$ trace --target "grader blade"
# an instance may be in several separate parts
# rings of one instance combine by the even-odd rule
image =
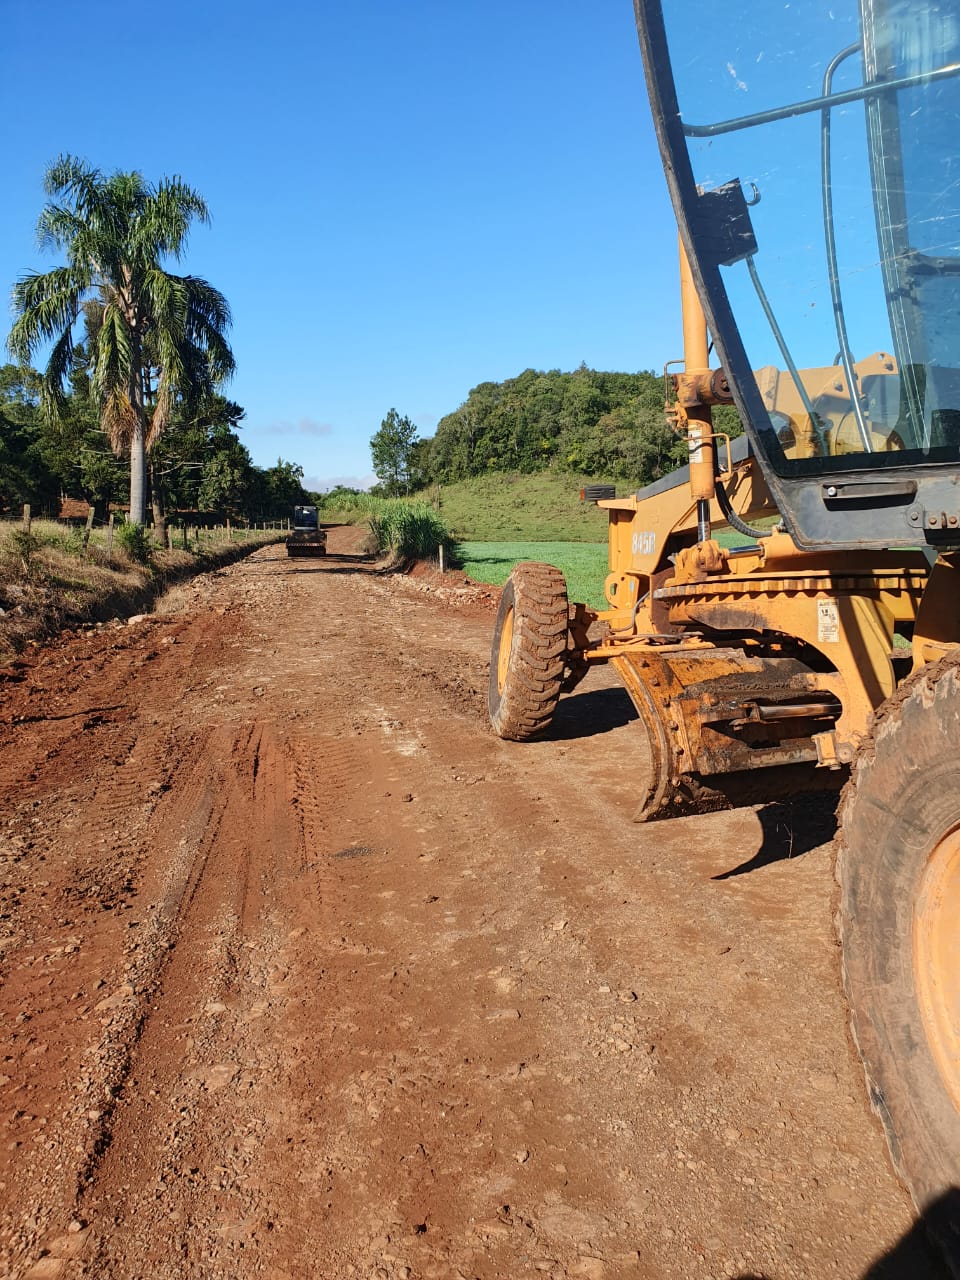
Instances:
[[[642,719],[650,745],[651,777],[634,818],[639,822],[780,799],[841,784],[847,771],[817,769],[818,753],[814,735],[831,729],[842,709],[835,695],[820,686],[824,680],[795,658],[751,655],[743,649],[652,648],[643,654],[633,651],[612,659]]]
[[[746,771],[708,777],[696,774],[683,775],[659,802],[654,799],[659,789],[655,782],[651,782],[646,796],[633,816],[635,822],[647,822],[709,813],[746,806],[783,802],[805,794],[815,795],[834,794],[841,790],[848,776],[846,767],[833,773],[817,769],[811,765],[777,766],[758,771]]]

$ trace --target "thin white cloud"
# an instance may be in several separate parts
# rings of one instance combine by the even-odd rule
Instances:
[[[270,424],[261,430],[273,434],[289,435],[296,434],[314,437],[323,437],[331,435],[334,429],[332,424],[318,421],[304,417],[295,422],[281,421]]]

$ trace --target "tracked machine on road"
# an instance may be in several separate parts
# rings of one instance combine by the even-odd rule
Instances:
[[[710,8],[695,0],[636,0],[637,26],[662,161],[679,228],[684,359],[666,377],[669,419],[689,445],[689,467],[626,497],[600,499],[609,516],[609,569],[602,612],[568,601],[561,571],[546,564],[519,564],[504,590],[493,643],[488,704],[494,728],[504,738],[524,740],[546,729],[560,696],[597,663],[611,663],[622,678],[650,740],[651,776],[638,797],[644,821],[745,800],[760,802],[841,785],[838,871],[843,969],[854,1035],[896,1165],[922,1209],[960,1186],[960,3],[956,0],[815,0],[788,6],[738,0]],[[714,409],[735,404],[745,432],[733,441],[714,426]],[[940,1237],[958,1269],[960,1223],[949,1217]]]

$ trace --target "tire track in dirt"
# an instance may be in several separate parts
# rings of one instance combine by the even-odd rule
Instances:
[[[0,1144],[0,1271],[42,1244],[59,1219],[61,1233],[74,1211],[77,1191],[107,1132],[115,1095],[123,1080],[129,1044],[136,1039],[140,1005],[135,993],[149,986],[158,917],[133,911],[143,867],[153,852],[146,838],[157,802],[189,744],[153,710],[166,707],[170,657],[185,651],[196,671],[209,644],[209,623],[199,618],[192,623],[142,624],[108,632],[96,628],[41,651],[23,689],[5,691],[28,696],[4,701],[14,714],[0,715],[0,738],[3,748],[0,790],[5,817],[0,842],[3,888],[0,1012],[12,1030],[0,1070],[0,1087],[9,1082],[12,1108],[4,1118],[7,1141]],[[90,718],[91,683],[119,709],[113,718]],[[34,1185],[38,1192],[25,1201],[9,1192]],[[17,717],[26,704],[34,716],[22,731]],[[83,1241],[79,1232],[63,1246],[76,1250]]]
[[[181,907],[201,874],[194,861],[203,855],[202,843],[192,848],[188,834],[168,847],[164,838],[171,834],[162,819],[154,828],[161,843],[139,842],[146,819],[132,831],[127,819],[127,859],[119,865],[120,829],[113,830],[110,846],[101,838],[101,865],[90,888],[97,913],[91,920],[85,898],[80,919],[68,922],[76,932],[64,946],[28,950],[3,986],[3,1005],[36,1010],[24,1025],[22,1064],[11,1054],[12,1071],[40,1053],[44,1060],[56,1053],[58,1073],[36,1073],[26,1086],[35,1123],[34,1143],[22,1140],[12,1147],[18,1175],[31,1180],[44,1191],[36,1213],[11,1233],[13,1249],[51,1248],[50,1231],[63,1249],[76,1250],[83,1241],[83,1232],[62,1236],[63,1225],[76,1216],[83,1190],[111,1142],[116,1101],[122,1094],[129,1072],[131,1055],[142,1033],[152,995],[176,938]],[[72,962],[71,982],[83,984],[65,1010],[61,1002],[31,998],[30,975],[39,967],[44,974],[63,957]],[[160,891],[135,907],[133,900],[141,869],[159,851],[163,855],[170,846],[182,855],[168,867]],[[118,868],[125,877],[122,898],[111,898],[110,873]],[[190,810],[193,822],[205,803],[212,810],[209,788]],[[77,886],[74,873],[60,895],[69,898]],[[108,818],[120,812],[116,803],[102,807]],[[40,1134],[54,1133],[54,1140],[37,1141]],[[58,1214],[61,1221],[59,1233],[52,1225]],[[189,754],[181,743],[181,760]],[[62,983],[67,974],[54,974]]]
[[[256,725],[238,732],[232,741],[209,742],[197,769],[196,781],[214,785],[216,804],[204,817],[202,839],[193,858],[194,873],[176,927],[177,946],[150,1001],[150,1014],[127,1069],[128,1086],[112,1127],[110,1144],[94,1172],[80,1206],[92,1225],[92,1266],[108,1273],[129,1274],[143,1256],[143,1239],[165,1239],[165,1247],[148,1256],[149,1275],[180,1276],[199,1253],[213,1274],[239,1274],[238,1240],[249,1248],[262,1237],[264,1250],[288,1207],[247,1175],[253,1156],[277,1134],[290,1134],[295,1104],[284,1096],[280,1065],[300,1038],[277,1026],[278,1008],[286,1004],[290,969],[286,939],[303,931],[277,926],[274,898],[285,897],[280,918],[289,922],[291,907],[307,885],[326,902],[330,877],[324,870],[345,826],[367,840],[372,832],[349,815],[361,763],[336,740],[281,741],[268,726]],[[308,779],[302,767],[305,746],[324,767]],[[168,846],[177,833],[160,827],[158,842]],[[365,856],[356,840],[340,856]],[[275,1158],[282,1164],[291,1156],[285,1139]],[[177,810],[189,802],[189,787],[174,798]],[[230,767],[211,778],[209,770],[225,759]]]
[[[232,1134],[259,1146],[262,1120],[250,1126],[247,1104],[224,1126],[219,1100],[222,1091],[253,1091],[269,1060],[248,1061],[228,1033],[242,990],[268,991],[271,978],[270,950],[260,932],[260,922],[278,883],[299,870],[298,847],[289,808],[285,761],[271,729],[256,723],[215,729],[198,757],[192,781],[170,801],[171,830],[158,832],[160,848],[175,838],[178,812],[189,805],[191,789],[200,800],[180,841],[189,873],[167,898],[178,902],[170,957],[150,998],[150,1012],[129,1063],[125,1093],[113,1126],[110,1145],[97,1167],[80,1204],[92,1224],[94,1270],[109,1273],[143,1264],[154,1276],[184,1275],[181,1242],[190,1238],[214,1265],[224,1246],[223,1224],[245,1217],[242,1192],[226,1183],[226,1141]],[[144,1238],[157,1242],[144,1259]],[[254,1002],[253,1016],[263,1016],[263,1002]]]

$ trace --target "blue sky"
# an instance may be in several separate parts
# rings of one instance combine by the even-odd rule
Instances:
[[[237,373],[227,391],[248,410],[242,435],[257,464],[270,466],[279,456],[303,465],[309,486],[370,480],[369,439],[390,407],[410,416],[424,437],[481,382],[514,376],[526,368],[657,369],[680,353],[674,226],[649,117],[630,0],[277,0],[272,4],[235,0],[171,0],[151,7],[135,0],[4,0],[0,67],[4,172],[0,217],[0,286],[6,295],[21,272],[55,265],[34,243],[45,166],[68,151],[105,170],[138,168],[149,179],[178,174],[204,194],[213,225],[194,230],[181,268],[208,278],[231,301]]]

